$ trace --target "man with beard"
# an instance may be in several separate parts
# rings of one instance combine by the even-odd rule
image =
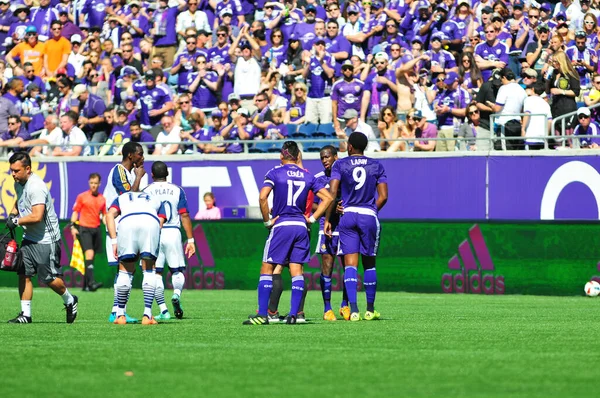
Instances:
[[[396,77],[394,71],[388,69],[389,58],[386,53],[380,52],[375,55],[375,71],[370,73],[365,82],[360,113],[361,119],[366,121],[367,124],[372,127],[374,132],[379,132],[377,125],[379,118],[381,109],[386,106],[392,106],[396,109],[397,101],[397,90]]]
[[[342,133],[345,128],[343,116],[347,109],[353,109],[359,112],[360,110],[363,96],[364,84],[363,82],[353,77],[353,66],[350,64],[343,64],[342,71],[343,78],[335,82],[332,87],[332,96],[331,94],[333,122],[335,130],[338,135]]]

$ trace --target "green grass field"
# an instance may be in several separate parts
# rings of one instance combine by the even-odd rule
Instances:
[[[376,322],[325,322],[320,320],[322,308],[320,292],[309,292],[306,305],[307,316],[315,319],[306,325],[241,326],[241,322],[255,309],[256,293],[252,291],[185,291],[183,298],[185,319],[155,326],[130,325],[120,326],[108,324],[107,318],[112,302],[112,289],[86,294],[74,291],[80,297],[79,316],[73,325],[65,325],[61,299],[48,289],[36,289],[32,309],[34,323],[29,325],[0,324],[0,356],[2,365],[0,397],[52,396],[57,397],[99,397],[274,396],[481,397],[575,397],[592,393],[598,374],[595,363],[600,332],[597,314],[600,300],[581,297],[497,296],[378,293],[377,307],[384,319]],[[0,319],[7,320],[15,316],[20,309],[16,290],[0,289]],[[128,313],[140,317],[143,304],[140,289],[132,293]],[[289,307],[289,291],[282,296],[283,309]],[[334,293],[336,306],[340,294]]]

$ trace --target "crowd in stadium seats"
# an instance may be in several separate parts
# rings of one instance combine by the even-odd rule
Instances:
[[[524,137],[524,141],[502,142],[506,149],[544,149],[544,140],[536,137],[555,133],[550,121],[583,108],[565,119],[566,134],[571,134],[587,114],[593,127],[582,129],[593,135],[600,115],[593,107],[600,99],[598,64],[600,0],[564,0],[554,5],[528,0],[436,0],[354,0],[288,0],[268,2],[261,0],[161,0],[154,2],[131,0],[0,0],[0,85],[0,149],[6,152],[28,150],[35,155],[73,156],[118,154],[123,143],[130,140],[151,143],[146,149],[150,154],[203,153],[241,153],[244,145],[223,140],[254,140],[249,152],[278,152],[281,145],[275,141],[289,137],[306,139],[304,150],[315,151],[330,142],[339,147],[340,140],[359,130],[370,139],[369,151],[420,151],[489,150],[490,136]],[[501,115],[490,125],[491,113]]]

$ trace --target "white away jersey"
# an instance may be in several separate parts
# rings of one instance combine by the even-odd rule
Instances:
[[[112,203],[110,207],[117,209],[120,213],[120,224],[128,217],[142,215],[149,215],[159,221],[158,217],[166,219],[165,210],[162,202],[157,197],[151,196],[146,193],[140,192],[127,192],[117,197]]]
[[[142,191],[148,194],[159,199],[163,204],[167,220],[163,226],[164,228],[171,227],[180,228],[180,219],[179,214],[188,213],[188,206],[186,196],[184,191],[181,187],[166,181],[153,182]]]
[[[134,167],[130,172],[120,163],[119,163],[113,167],[109,173],[107,181],[103,194],[106,200],[107,210],[118,196],[130,191],[135,181],[135,176]],[[144,175],[140,184],[140,189],[147,184],[147,175]]]

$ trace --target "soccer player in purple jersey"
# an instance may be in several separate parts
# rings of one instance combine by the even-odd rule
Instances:
[[[343,255],[345,268],[344,281],[350,306],[350,321],[357,321],[361,319],[357,303],[357,286],[358,278],[357,271],[358,261],[360,252],[364,270],[363,285],[365,289],[367,300],[366,320],[374,320],[379,318],[380,314],[374,309],[377,281],[375,263],[380,237],[380,226],[378,218],[378,211],[387,203],[388,195],[387,177],[383,167],[378,161],[364,156],[364,151],[368,144],[368,140],[364,134],[355,132],[351,134],[348,140],[348,150],[349,156],[334,163],[331,170],[330,189],[331,196],[335,198],[341,186],[341,197],[344,208],[338,227],[339,237],[339,246],[338,255]],[[324,228],[325,235],[332,237],[332,228],[331,217],[332,207],[327,212]]]
[[[246,325],[263,325],[270,324],[267,315],[269,299],[273,286],[273,272],[276,266],[288,264],[292,280],[291,307],[286,323],[295,325],[299,306],[303,295],[304,287],[304,277],[302,273],[302,265],[310,260],[310,248],[307,224],[315,223],[318,218],[323,215],[333,200],[323,182],[317,179],[313,175],[299,167],[296,163],[300,152],[297,144],[293,141],[286,141],[283,145],[280,157],[282,164],[272,169],[266,174],[260,193],[259,201],[265,227],[271,230],[265,246],[258,287],[258,312],[242,323]],[[304,214],[309,191],[313,191],[322,201],[312,216],[308,217]],[[272,190],[273,195],[272,220],[269,214],[268,197]]]
[[[324,305],[324,312],[323,319],[329,321],[335,321],[336,317],[331,306],[332,271],[338,247],[339,235],[337,228],[340,218],[338,212],[333,212],[329,221],[332,226],[332,237],[325,235],[324,231],[325,219],[320,220],[319,236],[316,248],[316,253],[321,255],[321,268],[320,283]],[[324,170],[316,174],[315,177],[323,180],[324,183],[328,185],[331,177],[331,170],[332,166],[338,159],[336,148],[328,144],[320,150],[320,157]],[[344,288],[344,296],[341,308],[340,313],[345,319],[349,319],[350,315],[350,310],[347,306],[347,301],[346,292]],[[345,314],[344,308],[347,309],[347,317]],[[316,200],[313,207],[318,205]],[[339,258],[343,263],[343,258]]]

